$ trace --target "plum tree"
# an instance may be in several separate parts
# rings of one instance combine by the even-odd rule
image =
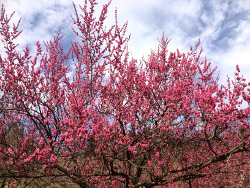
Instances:
[[[71,47],[66,54],[60,41],[61,37],[60,33],[53,39],[45,43],[46,51],[43,51],[40,43],[36,42],[37,52],[33,58],[30,54],[28,46],[21,52],[17,52],[15,40],[20,34],[18,27],[20,22],[11,29],[9,23],[12,16],[8,17],[3,6],[1,10],[1,24],[0,31],[6,54],[0,56],[0,164],[1,171],[0,176],[3,186],[7,179],[12,181],[13,187],[25,179],[30,183],[39,186],[62,182],[81,187],[194,187],[244,186],[249,182],[249,159],[250,85],[240,74],[240,70],[237,65],[234,79],[228,79],[228,86],[220,85],[219,80],[211,63],[200,59],[199,43],[187,53],[169,52],[167,48],[169,41],[164,35],[159,41],[159,48],[151,53],[148,58],[137,61],[129,57],[126,32],[127,23],[119,28],[116,14],[115,24],[109,29],[104,28],[104,23],[110,3],[104,4],[98,20],[94,15],[96,0],[86,0],[79,14],[75,5],[75,17],[73,21],[77,28],[73,30],[82,42],[71,42]],[[69,66],[72,61],[75,67],[72,71]],[[244,108],[239,106],[244,102],[249,105]]]

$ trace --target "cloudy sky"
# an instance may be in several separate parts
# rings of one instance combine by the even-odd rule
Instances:
[[[203,56],[213,63],[213,66],[218,66],[218,72],[220,72],[221,82],[224,83],[227,75],[233,78],[236,64],[240,66],[241,72],[250,82],[250,0],[244,0],[179,0],[113,0],[109,9],[108,18],[106,24],[108,26],[114,24],[114,14],[116,6],[118,10],[118,20],[121,26],[124,22],[128,21],[128,26],[127,33],[132,35],[129,44],[129,50],[134,58],[139,59],[143,56],[147,57],[151,49],[156,49],[158,42],[157,38],[161,38],[163,31],[170,40],[169,51],[176,51],[177,47],[182,52],[187,52],[200,38],[203,49]],[[27,44],[32,48],[37,40],[46,41],[50,39],[56,35],[59,29],[61,29],[61,34],[64,35],[63,41],[66,45],[70,40],[74,40],[74,36],[71,30],[73,24],[70,15],[74,15],[71,0],[41,0],[37,1],[31,0],[0,0],[0,4],[4,4],[8,13],[16,11],[13,21],[15,22],[22,16],[20,28],[24,31],[18,40],[21,48]],[[85,0],[74,0],[76,4],[83,4]],[[108,1],[100,0],[101,4]],[[100,11],[100,7],[96,9]],[[2,50],[0,45],[0,52]]]

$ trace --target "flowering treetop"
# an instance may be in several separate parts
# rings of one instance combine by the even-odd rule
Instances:
[[[210,62],[200,60],[199,43],[187,53],[169,52],[167,48],[169,41],[164,35],[159,41],[159,48],[151,53],[148,58],[138,62],[128,57],[126,30],[127,24],[119,27],[117,21],[117,11],[115,23],[111,28],[105,29],[104,23],[110,2],[104,5],[98,19],[93,16],[97,0],[86,0],[79,13],[74,3],[75,15],[73,22],[78,28],[73,30],[81,42],[71,42],[71,47],[66,54],[60,42],[60,34],[45,44],[46,51],[42,50],[40,42],[36,43],[37,51],[32,58],[28,46],[21,53],[16,50],[15,40],[20,34],[18,27],[20,22],[11,29],[9,22],[11,18],[6,15],[4,7],[2,7],[0,20],[1,24],[0,29],[6,57],[0,56],[0,166],[2,170],[0,178],[14,178],[18,183],[21,178],[31,179],[41,185],[44,179],[52,177],[61,181],[60,177],[68,177],[67,181],[82,187],[176,187],[191,186],[198,187],[205,186],[210,187],[234,185],[242,185],[247,181],[243,179],[249,175],[249,154],[250,93],[249,84],[240,74],[240,70],[237,65],[234,80],[228,79],[228,86],[218,85],[219,78],[215,73],[215,69]],[[238,108],[244,101],[249,105],[244,108]],[[69,67],[69,62],[73,62],[75,66],[73,71]],[[72,71],[73,78],[67,76]]]

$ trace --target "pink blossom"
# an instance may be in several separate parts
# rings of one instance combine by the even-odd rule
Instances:
[[[48,165],[43,165],[43,170],[45,170],[47,166]]]
[[[156,153],[155,157],[158,158],[159,158],[160,155],[159,152],[156,152]]]
[[[28,163],[33,161],[33,156],[32,155],[30,156],[24,160],[24,163]]]
[[[153,164],[149,161],[147,161],[149,167],[153,166],[151,165]]]
[[[50,158],[50,162],[52,163],[56,163],[57,161],[57,159],[53,153]]]

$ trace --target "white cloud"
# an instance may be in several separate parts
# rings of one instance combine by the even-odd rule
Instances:
[[[241,21],[236,29],[237,34],[234,39],[230,39],[228,42],[230,47],[223,53],[219,54],[216,54],[220,62],[221,68],[223,72],[222,76],[225,77],[222,79],[227,79],[225,78],[227,74],[232,77],[235,71],[236,71],[235,66],[238,64],[240,66],[241,72],[246,79],[250,82],[250,52],[249,54],[250,48],[250,42],[249,44],[250,38],[250,29],[249,31],[250,25],[250,20],[246,21],[247,20]],[[223,71],[223,69],[225,69],[228,71]]]

